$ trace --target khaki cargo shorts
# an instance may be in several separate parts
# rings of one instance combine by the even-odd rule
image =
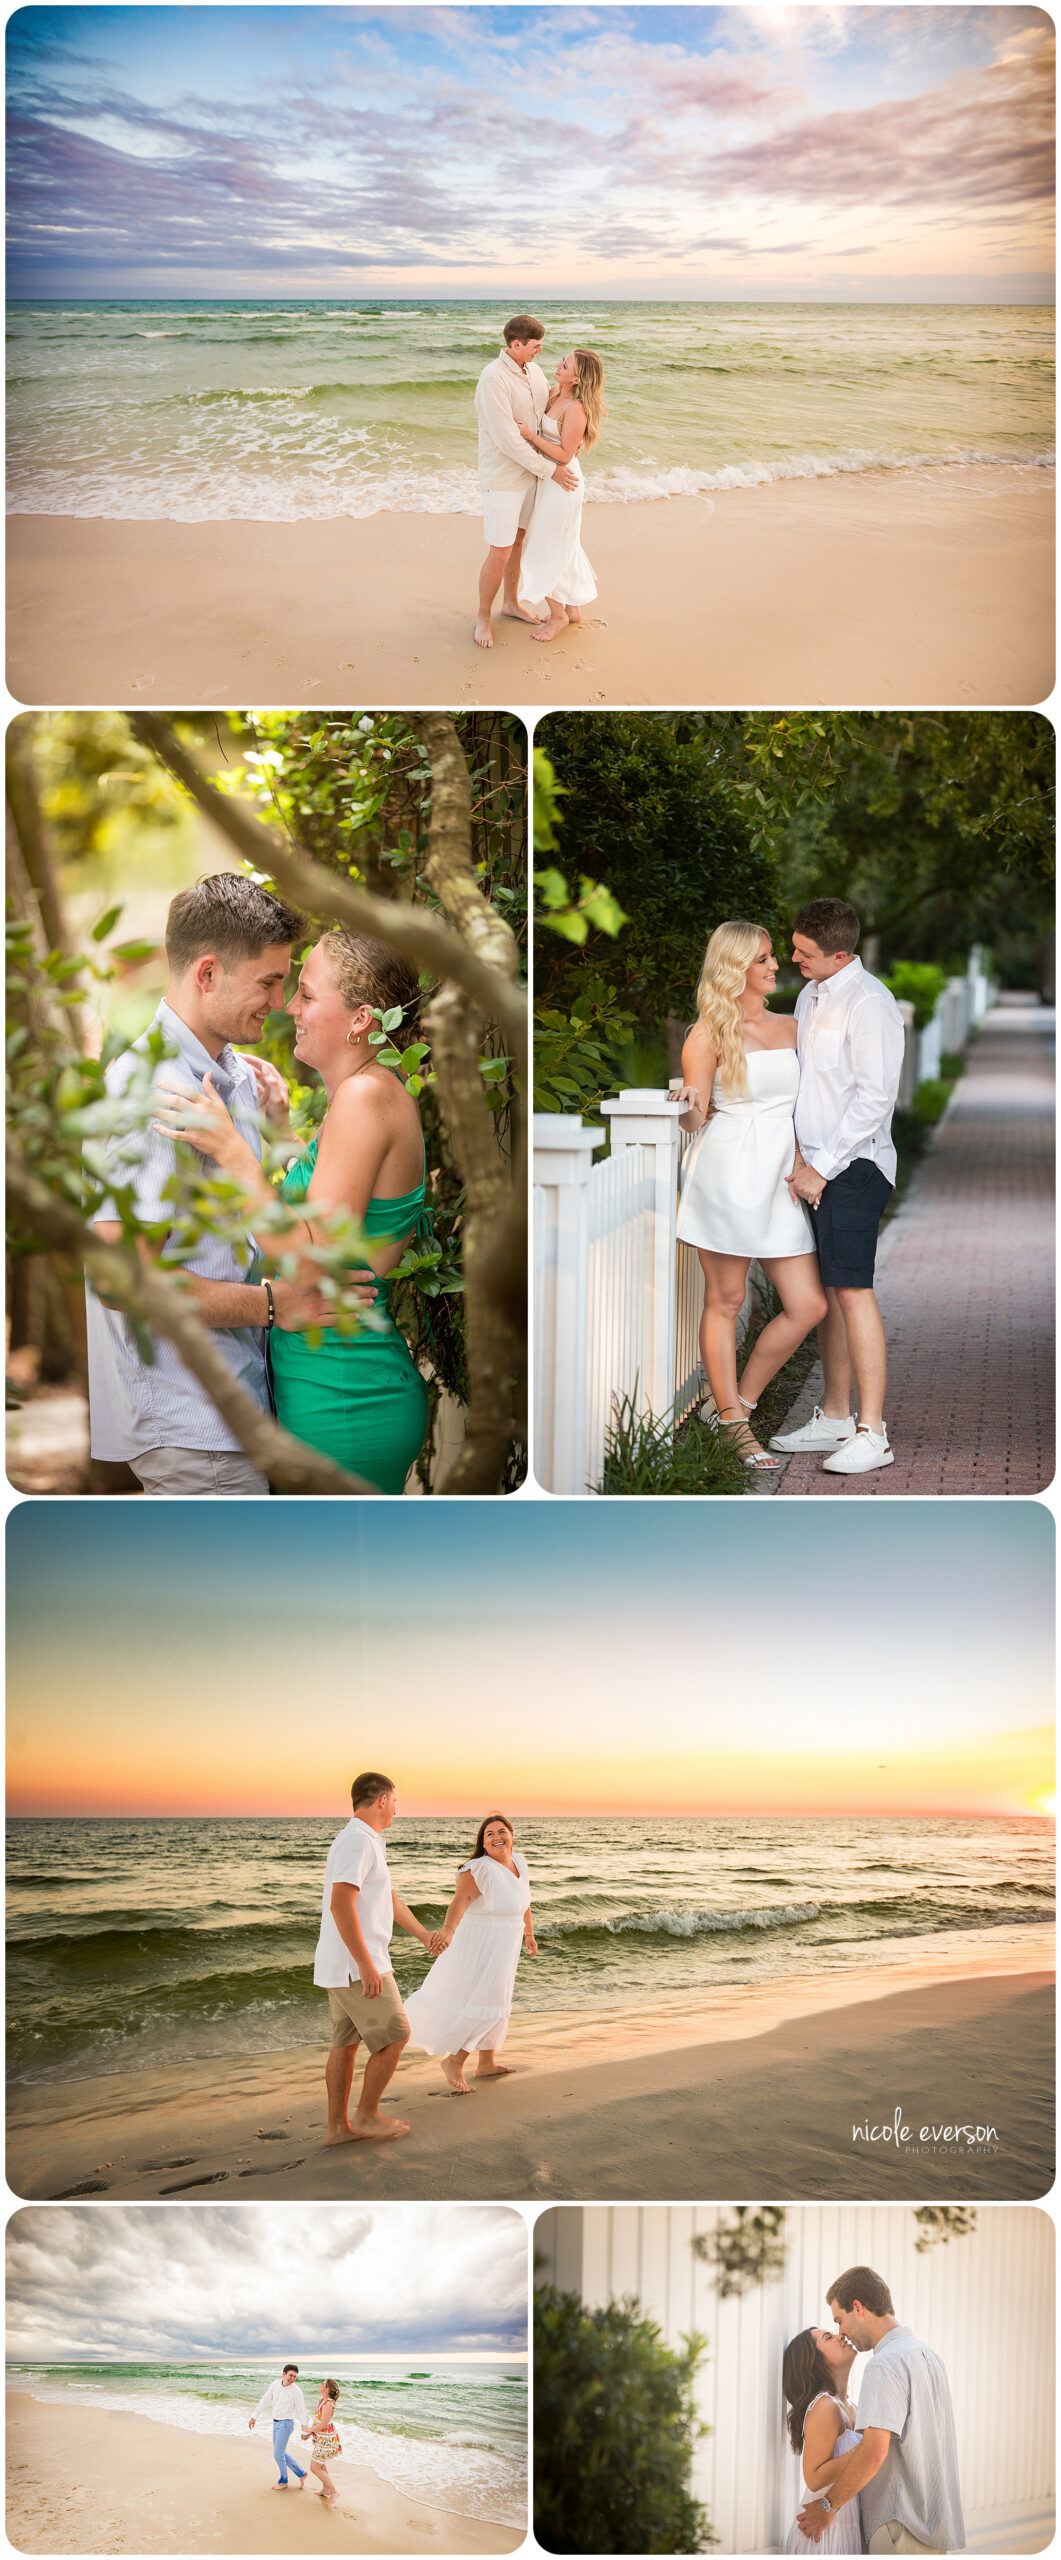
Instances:
[[[349,2047],[360,2041],[374,2054],[389,2044],[407,2039],[410,2031],[394,1977],[389,1973],[382,1976],[383,1990],[373,1998],[366,1995],[358,1979],[339,1989],[329,1989],[328,1996],[332,2027],[332,2047]]]

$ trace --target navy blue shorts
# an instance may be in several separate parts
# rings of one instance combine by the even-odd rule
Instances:
[[[856,1159],[826,1185],[817,1208],[812,1210],[821,1281],[825,1287],[872,1289],[879,1224],[894,1189],[876,1165],[865,1159]]]

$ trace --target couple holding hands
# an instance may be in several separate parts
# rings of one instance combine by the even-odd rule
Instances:
[[[409,2121],[380,2115],[380,2102],[409,2040],[438,2057],[449,2088],[457,2096],[470,2093],[464,2067],[473,2051],[478,2055],[475,2079],[483,2081],[510,2075],[497,2056],[507,2030],[520,1953],[536,1954],[526,1860],[515,1850],[512,1824],[499,1812],[481,1821],[472,1856],[459,1870],[456,1888],[441,1927],[431,1932],[415,1917],[391,1886],[384,1840],[398,1809],[395,1783],[379,1771],[357,1775],[351,1787],[352,1817],[327,1854],[314,1982],[328,1993],[332,2038],[326,2073],[329,2146],[353,2140],[391,2140],[409,2133]],[[394,1925],[418,1940],[435,1960],[418,1989],[403,2006],[391,1968],[390,1945]],[[353,2119],[348,2112],[357,2047],[363,2043],[368,2057]]]

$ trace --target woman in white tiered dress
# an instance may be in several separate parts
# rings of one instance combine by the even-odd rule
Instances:
[[[520,425],[521,436],[547,458],[564,462],[577,478],[577,489],[563,489],[553,477],[537,481],[533,513],[521,554],[518,597],[525,608],[548,601],[548,615],[538,622],[531,635],[538,642],[553,640],[568,624],[581,622],[580,608],[598,595],[593,571],[580,542],[584,488],[579,452],[595,443],[604,411],[602,398],[603,368],[594,351],[575,348],[558,362],[540,434]]]
[[[748,1466],[774,1468],[779,1462],[760,1447],[748,1423],[760,1393],[827,1311],[807,1208],[789,1189],[789,1179],[802,1161],[795,1137],[794,1110],[799,1081],[795,1021],[766,1011],[778,969],[768,934],[755,924],[728,922],[718,926],[707,947],[697,992],[698,1017],[682,1049],[682,1128],[699,1132],[684,1158],[677,1236],[696,1248],[704,1276],[705,1294],[699,1350],[719,1422]],[[781,1311],[760,1332],[738,1385],[736,1329],[753,1257],[779,1292]]]
[[[783,2361],[783,2390],[787,2404],[787,2425],[792,2448],[801,2458],[808,2505],[827,2494],[839,2461],[862,2441],[853,2406],[847,2398],[847,2385],[856,2350],[833,2332],[812,2328],[802,2332],[787,2345]],[[861,2553],[867,2549],[858,2495],[840,2504],[817,2539],[803,2533],[794,2520],[784,2546],[787,2554]]]
[[[470,2093],[463,2069],[471,2052],[477,2052],[476,2081],[508,2076],[509,2067],[496,2060],[507,2031],[520,1952],[536,1955],[527,1864],[515,1849],[512,1824],[496,1812],[481,1823],[472,1858],[462,1870],[441,1931],[443,1948],[419,1988],[404,2003],[414,2043],[440,2056],[443,2073],[454,2094]]]

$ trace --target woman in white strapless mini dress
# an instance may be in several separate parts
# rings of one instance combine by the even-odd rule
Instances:
[[[595,443],[605,412],[602,399],[603,367],[594,351],[575,348],[557,364],[541,434],[520,425],[521,437],[549,459],[564,461],[579,480],[576,490],[562,489],[553,477],[538,481],[531,522],[522,549],[518,588],[519,603],[526,609],[547,600],[548,612],[531,634],[537,642],[553,640],[568,624],[581,622],[580,608],[598,595],[593,571],[580,542],[584,488],[579,452]]]
[[[778,967],[767,932],[752,923],[728,922],[719,926],[708,944],[697,992],[698,1017],[682,1047],[682,1128],[699,1132],[684,1158],[677,1236],[696,1248],[704,1275],[705,1295],[699,1349],[720,1422],[748,1466],[774,1468],[779,1462],[759,1446],[748,1420],[763,1389],[827,1312],[808,1211],[788,1190],[789,1177],[802,1162],[795,1136],[794,1111],[799,1081],[795,1021],[766,1011]],[[781,1310],[760,1332],[738,1384],[736,1330],[752,1259],[757,1259],[781,1298]]]
[[[787,2405],[787,2427],[793,2450],[801,2457],[803,2476],[808,2494],[803,2506],[828,2493],[838,2462],[862,2441],[854,2409],[847,2396],[847,2385],[856,2351],[840,2337],[825,2329],[808,2329],[798,2334],[786,2347],[783,2362],[783,2390]],[[798,2520],[792,2523],[784,2548],[787,2554],[863,2553],[867,2548],[858,2495],[840,2504],[817,2540],[801,2531]]]

